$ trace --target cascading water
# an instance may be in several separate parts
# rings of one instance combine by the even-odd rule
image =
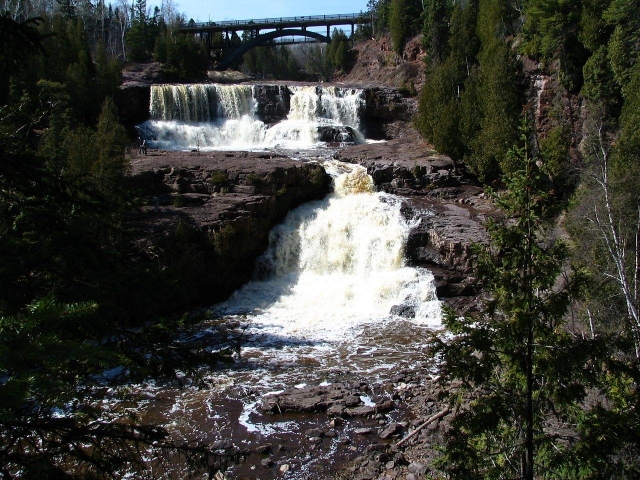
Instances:
[[[364,142],[364,137],[358,132],[360,111],[364,103],[362,90],[313,86],[306,87],[288,86],[290,110],[286,119],[269,127],[258,118],[255,86],[242,85],[194,84],[190,85],[155,85],[151,87],[150,120],[138,126],[141,133],[152,147],[170,150],[249,150],[275,148],[294,149],[307,149],[319,145],[322,140]]]
[[[393,306],[402,305],[414,312],[413,324],[434,326],[440,322],[440,305],[436,297],[432,274],[428,271],[404,266],[404,249],[411,225],[400,213],[400,198],[382,193],[375,193],[373,183],[363,167],[333,163],[324,165],[328,171],[350,169],[335,178],[335,193],[323,200],[305,205],[290,213],[286,220],[271,232],[269,249],[259,261],[259,272],[264,279],[252,282],[239,291],[228,301],[216,309],[219,314],[244,314],[252,317],[250,332],[275,338],[310,341],[326,347],[327,343],[356,339],[363,327],[386,328],[394,321],[390,313]]]
[[[373,391],[379,388],[378,396],[399,370],[423,368],[423,351],[441,318],[441,305],[436,295],[433,275],[427,269],[411,267],[405,264],[404,251],[410,231],[415,225],[401,213],[401,198],[376,191],[372,180],[363,167],[331,161],[322,163],[334,180],[334,192],[322,200],[308,203],[290,212],[284,222],[272,230],[268,249],[257,262],[257,278],[236,292],[229,300],[211,308],[211,320],[201,326],[210,339],[231,324],[238,335],[236,362],[202,374],[210,387],[204,390],[148,385],[139,386],[150,401],[138,412],[144,420],[165,425],[172,432],[198,442],[229,441],[239,447],[249,448],[269,442],[299,445],[304,438],[304,429],[317,426],[317,419],[259,415],[256,405],[264,395],[287,387],[352,382],[366,378]],[[287,153],[292,157],[322,159],[324,149],[313,150],[323,142],[365,141],[358,132],[364,101],[361,90],[319,86],[280,87],[287,97],[284,120],[269,126],[260,120],[260,94],[253,85],[164,85],[152,87],[150,119],[139,127],[152,148],[219,150],[296,149]],[[326,450],[300,454],[291,472],[261,470],[259,478],[318,479],[316,472],[348,455],[334,441]],[[241,478],[255,478],[251,465],[231,468]],[[182,466],[177,465],[173,478],[185,477]],[[291,450],[285,451],[287,457],[298,455]]]

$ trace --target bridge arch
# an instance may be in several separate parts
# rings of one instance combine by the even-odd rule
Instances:
[[[303,29],[282,29],[269,32],[264,34],[260,34],[250,41],[240,46],[230,53],[220,62],[216,68],[216,70],[225,70],[231,66],[236,61],[242,57],[246,53],[255,47],[263,45],[272,40],[283,37],[292,36],[302,36],[309,37],[328,44],[331,42],[331,38],[316,32],[310,31]]]

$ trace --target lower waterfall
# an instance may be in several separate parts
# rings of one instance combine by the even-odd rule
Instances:
[[[269,248],[258,261],[258,278],[239,290],[226,302],[215,307],[215,314],[243,316],[247,320],[248,348],[264,362],[263,354],[278,363],[278,352],[269,352],[271,347],[288,349],[290,355],[307,354],[316,347],[330,350],[359,344],[358,336],[367,328],[374,337],[386,337],[385,330],[391,332],[388,339],[376,338],[382,346],[398,332],[394,325],[410,324],[419,327],[435,327],[440,324],[441,308],[435,292],[433,277],[429,270],[405,266],[404,249],[412,225],[401,214],[401,198],[375,191],[372,180],[360,166],[326,162],[324,167],[335,176],[335,192],[323,200],[306,204],[291,212],[283,223],[271,231]],[[403,311],[403,317],[395,316],[393,311]],[[307,345],[299,349],[301,342]]]
[[[270,234],[270,246],[256,264],[256,277],[225,302],[211,307],[205,322],[192,335],[216,338],[231,329],[238,342],[233,362],[201,372],[208,388],[183,388],[149,384],[130,387],[149,400],[138,412],[143,420],[161,424],[174,434],[196,441],[204,441],[217,445],[233,445],[253,451],[258,446],[281,445],[272,449],[272,456],[285,458],[290,471],[262,468],[259,478],[299,480],[328,477],[317,475],[333,465],[342,465],[371,441],[353,431],[365,422],[378,422],[374,419],[350,419],[333,433],[344,435],[349,431],[354,443],[347,446],[333,438],[325,439],[326,448],[310,449],[306,431],[328,421],[322,414],[305,416],[283,412],[272,416],[260,413],[258,406],[262,399],[285,389],[350,384],[360,386],[363,379],[367,382],[358,399],[371,407],[375,398],[388,398],[398,374],[431,371],[423,353],[433,333],[441,324],[441,305],[436,295],[433,276],[428,270],[407,266],[404,259],[406,241],[414,222],[401,214],[401,198],[375,191],[372,179],[361,166],[328,161],[323,164],[334,180],[334,192],[324,199],[303,205],[292,211]],[[255,456],[250,463],[231,466],[226,478],[256,478]],[[185,465],[175,464],[167,478],[186,478]]]

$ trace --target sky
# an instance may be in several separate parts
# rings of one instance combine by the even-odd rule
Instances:
[[[367,0],[240,0],[174,0],[177,12],[184,13],[187,20],[192,19],[198,22],[230,20],[243,20],[316,15],[345,14],[358,13],[367,11]]]

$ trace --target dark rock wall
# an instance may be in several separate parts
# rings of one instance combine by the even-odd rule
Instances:
[[[183,152],[158,153],[147,156],[138,156],[132,161],[131,186],[145,202],[130,218],[129,227],[135,231],[140,257],[137,261],[143,271],[157,272],[139,283],[139,290],[131,292],[132,300],[143,298],[148,299],[139,315],[148,317],[177,313],[223,300],[253,277],[256,258],[267,248],[270,230],[292,209],[305,202],[324,197],[330,190],[331,179],[319,164],[297,162],[284,157],[247,152],[198,154]]]
[[[115,101],[119,111],[120,121],[126,126],[130,128],[149,119],[149,114],[151,86],[143,84],[133,84],[117,90],[115,94]]]

